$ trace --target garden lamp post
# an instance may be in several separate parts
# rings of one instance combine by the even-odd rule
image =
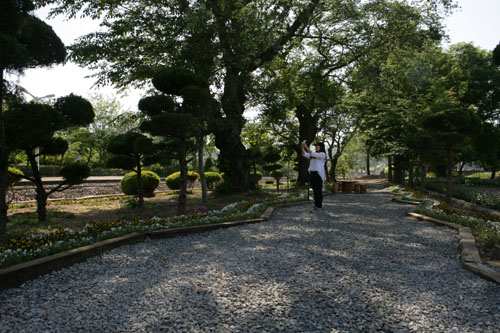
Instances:
[[[30,95],[35,103],[39,103],[42,99],[50,99],[55,97],[55,95],[53,94],[49,94],[41,97],[37,97],[32,94],[23,87],[18,85],[17,88],[18,91],[26,94]],[[37,164],[37,168],[40,169],[39,158],[39,147],[36,147],[35,150],[36,160]]]

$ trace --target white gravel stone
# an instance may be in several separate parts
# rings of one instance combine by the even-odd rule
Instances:
[[[0,332],[279,332],[343,332],[372,331],[397,332],[498,332],[500,325],[500,289],[498,285],[484,280],[460,267],[457,235],[450,230],[404,216],[410,207],[391,202],[388,193],[374,191],[367,194],[341,194],[325,197],[324,213],[311,214],[305,205],[279,209],[270,221],[204,233],[125,246],[27,283],[20,287],[0,292]]]

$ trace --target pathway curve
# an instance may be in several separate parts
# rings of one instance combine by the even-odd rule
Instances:
[[[357,332],[361,331],[404,332],[498,332],[500,325],[500,287],[461,268],[456,234],[450,230],[404,216],[410,206],[393,203],[390,195],[382,191],[373,191],[367,194],[339,194],[325,198],[325,212],[320,215],[311,214],[305,205],[279,209],[268,222],[122,247],[28,283],[19,288],[0,292],[0,332],[322,332]]]

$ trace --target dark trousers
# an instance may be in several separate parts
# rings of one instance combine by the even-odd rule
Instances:
[[[323,195],[322,193],[323,181],[321,177],[318,172],[314,171],[311,171],[310,176],[310,183],[313,190],[314,196],[315,206],[319,208],[322,208]]]

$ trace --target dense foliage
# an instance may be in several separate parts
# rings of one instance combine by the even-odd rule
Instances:
[[[155,189],[159,186],[160,182],[160,177],[155,173],[151,171],[141,171],[141,177],[142,183],[141,183],[143,194],[144,196],[149,197],[154,196]],[[122,192],[127,195],[137,195],[139,191],[138,175],[137,172],[131,172],[123,176],[120,184]]]

